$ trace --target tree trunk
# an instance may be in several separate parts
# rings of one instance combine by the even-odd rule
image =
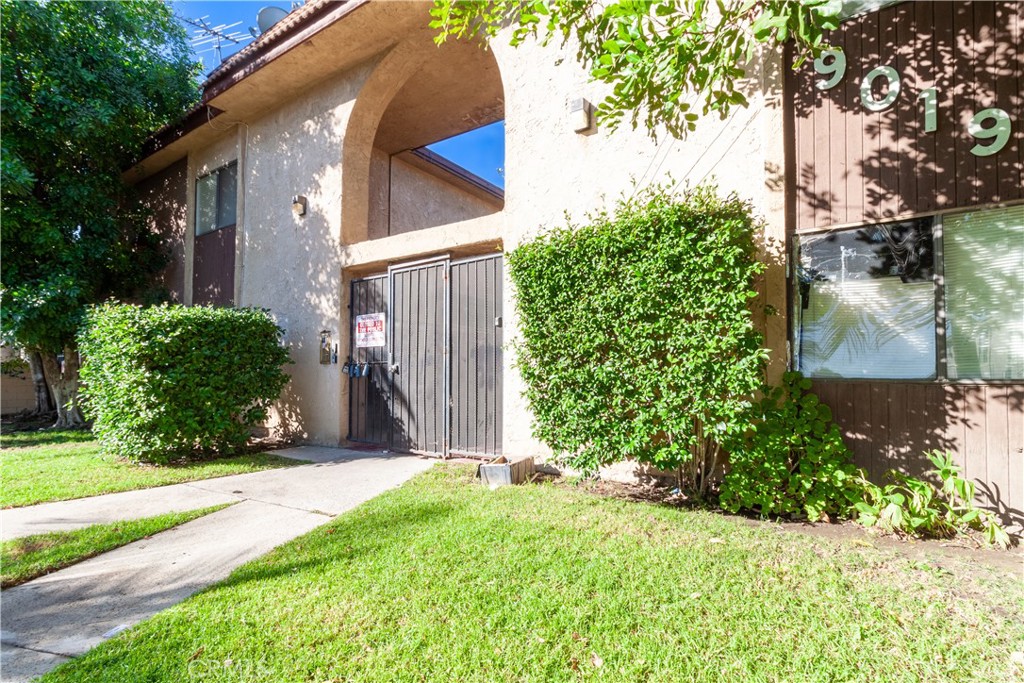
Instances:
[[[85,421],[78,405],[78,391],[79,369],[77,351],[65,347],[63,369],[56,355],[51,353],[41,353],[45,375],[55,402],[57,411],[57,420],[53,428],[71,428],[85,426]]]
[[[25,352],[24,354],[29,364],[34,385],[35,391],[36,405],[35,414],[44,414],[54,410],[54,406],[44,373],[43,362],[41,355],[37,352]]]

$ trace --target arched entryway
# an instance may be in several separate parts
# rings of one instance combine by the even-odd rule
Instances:
[[[499,69],[493,55],[475,44],[454,42],[442,46],[412,40],[395,47],[380,60],[357,99],[345,138],[343,237],[348,244],[375,243],[373,263],[352,266],[345,281],[351,334],[347,364],[349,439],[393,449],[439,455],[493,455],[501,452],[502,424],[503,263],[495,233],[474,231],[480,221],[500,214],[504,206],[504,184],[500,174],[485,175],[503,165],[504,95]],[[476,155],[485,171],[462,166],[444,152],[470,152],[473,139],[493,146]]]

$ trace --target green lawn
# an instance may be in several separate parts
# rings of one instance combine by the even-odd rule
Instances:
[[[4,434],[0,443],[0,469],[3,481],[0,490],[0,507],[15,507],[150,487],[296,465],[300,462],[267,454],[255,454],[161,467],[134,465],[101,455],[98,445],[87,431],[44,431]]]
[[[225,504],[192,511],[173,513],[135,520],[93,525],[77,530],[34,535],[3,542],[0,547],[0,587],[5,588],[17,585],[135,541],[185,523],[229,506]]]
[[[784,533],[720,515],[601,498],[546,484],[487,490],[473,483],[468,468],[441,466],[235,571],[228,579],[145,622],[49,674],[44,681],[502,681],[867,681],[1015,681],[1010,656],[1024,645],[1024,598],[1018,579],[974,562],[950,573],[876,549]]]

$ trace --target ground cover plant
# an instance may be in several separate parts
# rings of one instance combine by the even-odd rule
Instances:
[[[225,581],[156,616],[47,675],[43,681],[424,681],[673,681],[754,683],[772,681],[1011,681],[1018,675],[1011,656],[1024,640],[1022,587],[1013,572],[974,562],[942,568],[884,550],[781,532],[773,526],[704,512],[599,498],[573,488],[533,484],[490,491],[473,481],[471,467],[439,466],[238,570]]]
[[[888,473],[893,482],[880,486],[867,481],[861,476],[857,482],[863,492],[863,499],[854,504],[858,521],[866,526],[918,536],[945,538],[973,530],[981,531],[988,544],[1007,548],[1011,538],[992,512],[975,506],[975,485],[961,476],[962,470],[954,464],[950,454],[932,450],[924,455],[933,463],[932,477],[942,483],[938,488],[930,481],[911,477],[896,471]]]
[[[17,585],[130,543],[177,526],[224,508],[227,504],[189,511],[173,513],[141,519],[94,525],[76,530],[33,535],[3,542],[0,546],[0,587],[5,588]]]
[[[127,304],[110,303],[90,308],[78,342],[86,360],[82,369],[83,397],[88,414],[95,419],[93,430],[105,452],[136,461],[162,463],[185,457],[232,453],[246,444],[252,429],[266,420],[268,407],[278,397],[289,378],[281,367],[290,362],[287,349],[281,344],[281,332],[267,312],[259,309],[170,306],[141,307]]]
[[[40,432],[23,432],[7,433],[0,437],[0,468],[4,482],[0,490],[0,507],[15,507],[184,482],[297,465],[298,461],[264,453],[250,454],[157,467],[137,465],[102,454],[98,444],[89,432],[48,430]]]
[[[732,512],[747,510],[763,515],[800,515],[813,521],[851,515],[851,505],[863,499],[863,477],[859,478],[850,453],[828,408],[810,391],[812,382],[795,372],[786,372],[781,387],[767,388],[764,397],[753,407],[746,430],[729,441],[729,467],[723,478],[719,500],[723,508]]]

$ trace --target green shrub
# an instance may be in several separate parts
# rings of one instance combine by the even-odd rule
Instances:
[[[516,288],[522,340],[517,346],[518,364],[535,419],[535,434],[564,462],[584,472],[623,459],[634,459],[664,470],[681,470],[691,491],[703,496],[720,463],[720,444],[729,434],[744,430],[751,397],[761,384],[766,356],[751,313],[755,280],[764,267],[755,257],[754,232],[760,227],[749,204],[732,195],[721,199],[711,187],[700,187],[679,197],[658,188],[619,203],[614,213],[591,216],[589,226],[568,225],[522,245],[508,256],[509,271]]]
[[[247,442],[251,428],[266,419],[268,408],[289,380],[281,367],[290,361],[280,342],[280,331],[264,310],[170,306],[144,308],[115,302],[91,308],[78,341],[85,362],[81,373],[86,410],[95,421],[93,430],[105,451],[131,460],[163,463],[189,456],[228,453]]]
[[[895,471],[888,473],[895,483],[879,486],[869,482],[862,475],[857,481],[863,492],[863,500],[856,503],[857,522],[869,527],[875,526],[887,531],[904,533],[915,536],[946,538],[974,529],[982,532],[987,542],[1005,548],[1010,544],[1009,536],[993,514],[974,506],[975,487],[973,483],[960,476],[961,471],[947,452],[932,451],[925,453],[935,468],[929,473],[943,484],[939,490],[930,482],[914,478]]]
[[[755,409],[748,431],[730,444],[730,466],[721,486],[720,503],[724,509],[734,512],[744,509],[767,515],[804,515],[812,521],[848,513],[852,504],[861,498],[853,485],[857,471],[829,408],[810,392],[811,382],[793,371],[784,375],[782,386],[770,389]]]

